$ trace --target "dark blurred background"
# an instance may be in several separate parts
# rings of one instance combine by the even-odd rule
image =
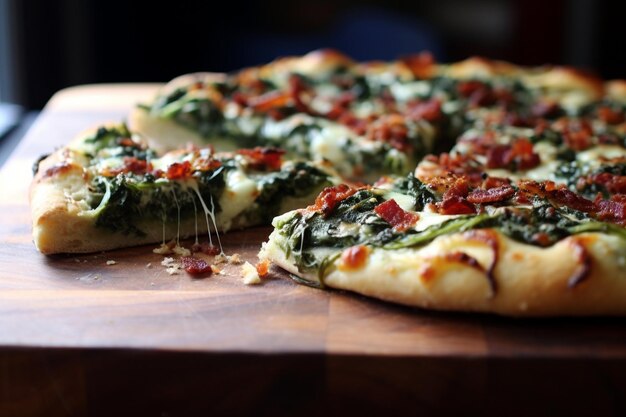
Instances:
[[[428,49],[441,61],[457,60],[472,55],[483,55],[529,65],[548,63],[573,65],[589,69],[606,78],[626,78],[624,15],[618,8],[620,3],[588,0],[486,0],[474,1],[452,0],[418,1],[375,0],[359,2],[349,0],[303,1],[270,0],[248,1],[170,1],[143,3],[115,0],[0,0],[0,102],[16,103],[28,109],[40,109],[55,91],[68,86],[87,83],[164,81],[184,73],[201,70],[227,71],[268,61],[278,56],[303,53],[321,47],[337,48],[357,59],[392,59],[400,55]]]

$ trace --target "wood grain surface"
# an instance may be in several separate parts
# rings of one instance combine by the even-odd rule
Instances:
[[[317,290],[295,284],[285,274],[275,270],[261,286],[244,286],[239,266],[228,265],[221,274],[198,280],[184,274],[168,275],[151,246],[79,256],[42,256],[32,244],[28,198],[32,164],[38,156],[66,143],[79,132],[104,120],[122,120],[131,106],[154,95],[156,85],[131,85],[80,86],[57,93],[0,173],[0,415],[125,415],[110,398],[124,399],[133,415],[195,415],[198,409],[246,414],[344,414],[351,410],[404,414],[424,410],[435,416],[473,410],[488,415],[553,415],[564,411],[572,415],[623,415],[626,411],[626,320],[618,318],[523,320],[482,315],[444,314],[392,305],[345,292]],[[222,239],[227,253],[238,253],[251,262],[271,229],[265,227],[225,234]],[[218,398],[209,403],[201,401],[209,390]],[[540,402],[548,404],[539,411],[530,405]]]

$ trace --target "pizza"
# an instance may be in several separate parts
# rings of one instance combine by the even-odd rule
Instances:
[[[30,196],[33,220],[33,234],[35,245],[43,254],[92,252],[157,242],[165,245],[173,239],[177,247],[180,239],[194,236],[199,245],[199,235],[208,234],[209,248],[219,248],[219,241],[214,243],[209,234],[269,223],[274,216],[312,201],[319,191],[340,180],[329,166],[301,161],[283,161],[283,151],[275,148],[256,148],[217,153],[210,147],[188,147],[157,155],[140,136],[131,133],[124,124],[107,124],[80,134],[74,141],[37,163]]]
[[[42,253],[93,251],[153,242],[167,243],[188,236],[272,223],[274,230],[259,252],[258,274],[266,276],[269,263],[284,269],[297,281],[314,287],[343,289],[393,302],[430,309],[481,312],[518,316],[583,315],[614,315],[626,313],[626,188],[626,81],[605,81],[575,69],[555,66],[527,67],[477,57],[450,64],[438,63],[427,52],[389,62],[356,62],[336,51],[322,50],[227,74],[199,73],[179,77],[162,88],[152,102],[139,105],[129,114],[129,126],[106,126],[84,135],[40,163],[31,192],[35,241]],[[247,264],[247,276],[255,273]]]

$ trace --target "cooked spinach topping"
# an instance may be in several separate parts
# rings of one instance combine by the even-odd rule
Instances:
[[[393,184],[393,190],[411,196],[414,200],[414,210],[418,211],[422,211],[427,204],[436,202],[435,194],[423,183],[412,174],[409,174],[407,177],[396,180]]]
[[[94,189],[94,196],[91,206],[95,209],[100,205],[109,188],[110,196],[97,214],[96,226],[116,232],[144,236],[145,232],[137,226],[144,220],[152,220],[157,219],[166,222],[177,222],[179,214],[181,218],[188,217],[197,210],[201,210],[201,204],[198,197],[194,191],[177,182],[155,180],[151,175],[141,176],[130,174],[120,174],[112,179],[99,176],[95,178],[92,185]],[[225,169],[221,167],[214,171],[198,172],[194,178],[197,179],[198,190],[208,206],[211,199],[216,213],[221,211],[218,201],[225,187],[224,173]]]
[[[296,265],[301,271],[319,270],[322,264],[329,264],[329,260],[319,248],[341,249],[360,244],[387,249],[397,249],[422,246],[441,236],[482,228],[494,228],[514,240],[527,244],[544,247],[552,245],[564,238],[574,234],[597,231],[612,234],[626,238],[626,229],[619,226],[598,222],[590,219],[585,213],[571,209],[555,207],[546,200],[537,199],[532,207],[500,207],[489,213],[454,217],[420,231],[413,229],[403,232],[398,232],[372,210],[383,201],[384,191],[374,189],[360,191],[341,202],[331,214],[325,217],[315,211],[304,214],[297,212],[277,225],[276,229],[286,238],[282,248],[288,256],[292,255]],[[331,250],[335,259],[337,251]]]
[[[255,199],[255,204],[246,214],[247,218],[254,223],[258,223],[267,224],[271,222],[272,218],[279,214],[281,205],[285,198],[298,198],[310,195],[317,189],[321,189],[324,185],[330,185],[328,174],[310,165],[303,162],[297,162],[292,166],[286,165],[279,171],[272,173],[267,173],[257,176],[256,180],[261,191],[259,196]]]

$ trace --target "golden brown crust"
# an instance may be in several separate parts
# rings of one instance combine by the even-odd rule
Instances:
[[[424,247],[394,250],[372,249],[364,267],[354,270],[342,267],[341,257],[335,263],[336,268],[323,280],[326,285],[334,288],[345,289],[388,301],[430,309],[490,313],[514,316],[626,315],[626,274],[623,269],[625,245],[619,238],[598,234],[577,235],[567,238],[548,248],[544,248],[518,243],[495,231],[481,230],[477,233],[492,233],[496,240],[496,245],[471,235],[477,231],[440,237]],[[268,259],[292,273],[316,281],[316,273],[301,273],[279,247],[280,237],[275,231],[259,256],[263,259]],[[492,281],[487,272],[493,266]]]

